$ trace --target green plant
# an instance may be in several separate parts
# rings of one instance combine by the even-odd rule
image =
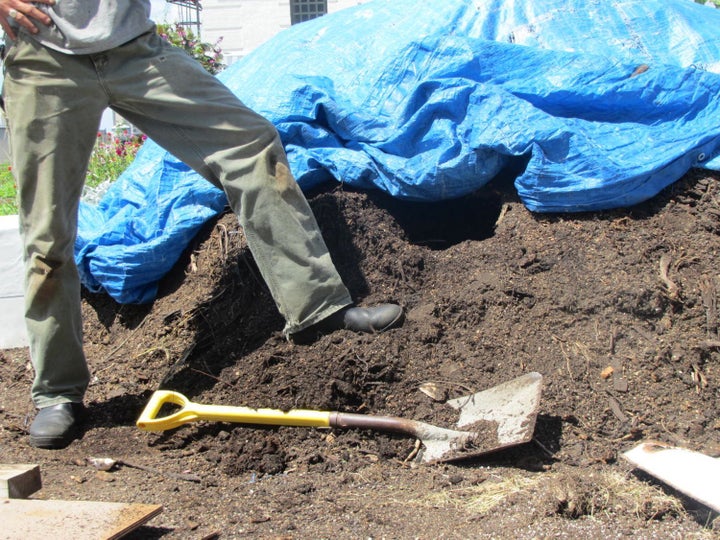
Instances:
[[[0,164],[0,214],[1,216],[17,214],[17,209],[16,192],[17,188],[10,164],[4,163],[6,164]]]
[[[222,52],[219,46],[222,40],[222,37],[214,44],[200,41],[191,31],[186,29],[181,25],[176,23],[175,25],[163,24],[157,24],[157,33],[164,39],[173,45],[181,48],[201,63],[208,72],[214,75],[223,70],[226,66],[223,62],[223,57]]]

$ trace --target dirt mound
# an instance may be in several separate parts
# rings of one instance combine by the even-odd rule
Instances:
[[[326,186],[309,197],[339,271],[360,304],[397,301],[408,310],[405,326],[377,336],[338,332],[306,345],[291,344],[281,336],[283,323],[256,268],[234,216],[229,213],[208,225],[162,285],[160,297],[150,306],[119,306],[104,295],[84,295],[86,347],[94,378],[88,396],[89,417],[83,438],[64,450],[44,453],[27,447],[25,431],[32,408],[27,395],[30,378],[26,350],[3,351],[0,363],[3,462],[41,462],[46,486],[38,496],[165,504],[165,512],[133,535],[138,538],[201,538],[217,533],[223,538],[390,537],[400,538],[471,537],[712,537],[712,515],[632,474],[618,455],[641,439],[655,439],[720,456],[718,337],[717,259],[720,248],[720,177],[694,172],[655,199],[633,209],[580,215],[533,215],[520,204],[510,186],[499,182],[461,200],[431,204],[399,202],[377,193]],[[175,389],[196,402],[285,409],[304,408],[402,416],[450,427],[453,420],[442,400],[489,388],[533,370],[544,374],[545,384],[534,441],[469,463],[415,468],[407,459],[417,450],[412,438],[361,431],[300,428],[252,428],[224,423],[198,423],[160,434],[139,432],[133,424],[154,389]],[[126,463],[100,478],[85,459],[100,454]],[[419,390],[422,383],[434,383],[440,401]]]

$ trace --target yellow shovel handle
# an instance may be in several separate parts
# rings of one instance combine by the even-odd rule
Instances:
[[[192,402],[180,393],[171,391],[155,391],[138,419],[136,424],[138,428],[148,431],[162,431],[175,428],[190,422],[203,420],[268,425],[319,427],[329,427],[331,413],[326,411],[319,411],[295,409],[287,411],[263,408],[258,409],[238,406],[205,405]],[[156,418],[162,407],[167,404],[179,406],[180,410],[168,415]]]

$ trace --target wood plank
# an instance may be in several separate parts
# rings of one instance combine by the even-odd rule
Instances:
[[[35,464],[0,464],[0,498],[26,498],[42,488],[42,484],[39,465]]]
[[[158,505],[98,502],[93,501],[32,500],[24,499],[0,499],[0,539],[37,538],[51,538],[55,540],[77,540],[94,539],[111,540],[120,538],[154,517],[162,511],[162,506]]]

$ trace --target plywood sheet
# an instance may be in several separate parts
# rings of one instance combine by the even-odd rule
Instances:
[[[10,540],[21,538],[50,538],[54,540],[117,539],[133,530],[161,512],[163,506],[157,505],[79,501],[6,499],[0,501],[0,538]]]

